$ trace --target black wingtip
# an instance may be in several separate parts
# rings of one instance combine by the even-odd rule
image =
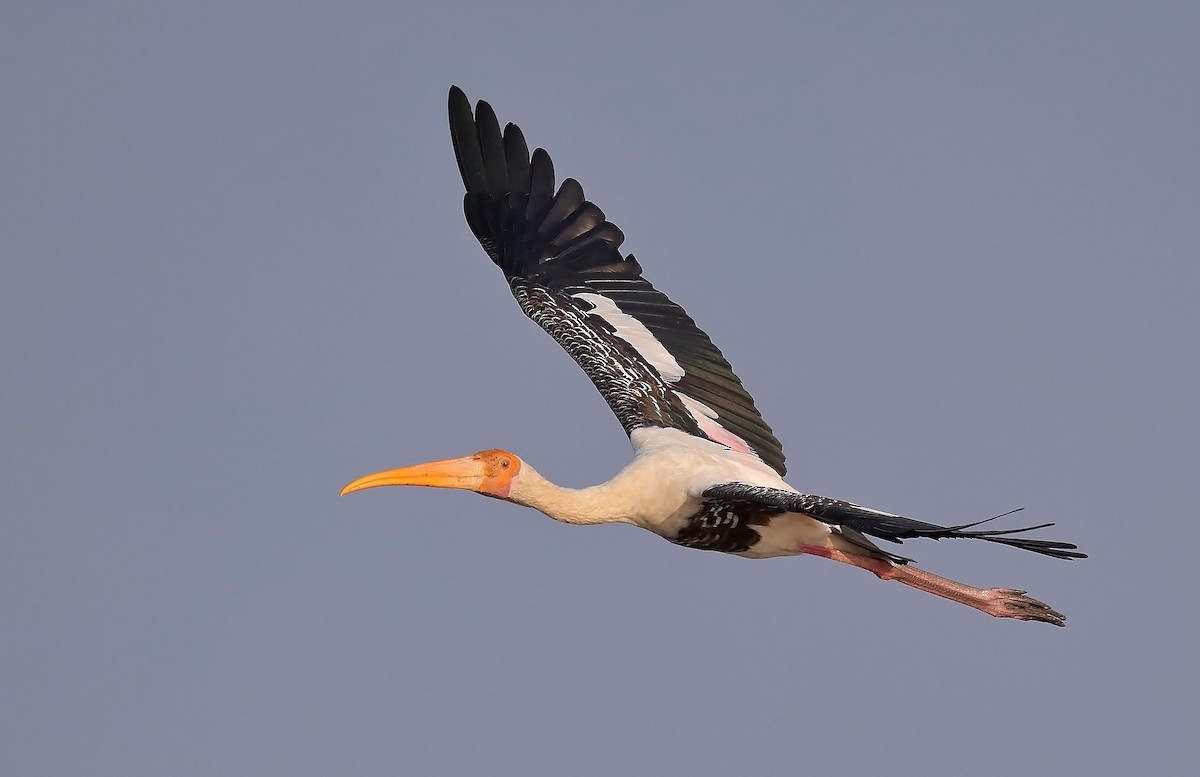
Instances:
[[[895,542],[913,538],[942,539],[977,539],[1033,552],[1055,558],[1068,560],[1086,558],[1087,554],[1078,551],[1076,544],[1060,541],[1035,539],[1017,535],[1053,526],[1051,523],[1008,529],[970,530],[975,527],[1020,510],[1012,510],[984,520],[949,526],[943,526],[871,510],[849,503],[817,497],[808,497],[812,504],[800,510],[828,523],[849,526],[872,537]]]
[[[1087,558],[1087,554],[1078,551],[1075,544],[1061,541],[1045,540],[1011,536],[1055,526],[1053,522],[1018,528],[1000,530],[962,531],[968,527],[980,525],[994,519],[990,518],[983,521],[951,528],[935,538],[945,537],[978,539],[1066,560]],[[1001,515],[1009,515],[1019,510],[1013,510]]]
[[[988,536],[984,533],[972,533],[968,532],[957,535],[950,535],[978,539],[1034,552],[1055,558],[1066,560],[1082,559],[1088,557],[1086,553],[1079,552],[1075,544],[1064,542],[1023,538]]]
[[[1077,551],[1077,546],[1071,543],[1011,536],[1055,526],[1053,522],[1011,529],[971,531],[966,530],[1024,510],[1022,506],[986,519],[956,526],[948,527],[940,531],[916,531],[917,535],[930,537],[935,539],[950,538],[966,538],[983,540],[1066,560],[1087,558],[1087,554]]]
[[[468,192],[483,190],[486,186],[486,178],[483,155],[476,127],[475,117],[468,99],[464,92],[456,86],[451,86],[448,98],[448,111],[449,123],[455,156],[464,185]]]

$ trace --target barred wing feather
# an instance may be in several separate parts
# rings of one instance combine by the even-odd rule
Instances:
[[[624,237],[597,206],[587,200],[579,183],[568,177],[555,192],[553,164],[540,147],[531,156],[520,129],[509,123],[501,133],[494,111],[481,100],[473,113],[465,93],[453,86],[449,98],[450,127],[458,165],[465,186],[464,211],[470,228],[492,260],[501,268],[522,310],[557,341],[587,373],[627,432],[646,426],[669,426],[753,455],[781,474],[785,474],[783,449],[721,352],[683,309],[646,281],[635,257],[619,253]]]

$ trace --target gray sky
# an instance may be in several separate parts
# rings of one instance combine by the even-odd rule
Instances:
[[[1200,14],[1194,4],[750,4],[663,6],[558,2],[513,4],[293,3],[6,3],[0,13],[0,488],[0,766],[6,775],[652,774],[1184,774],[1196,764],[1200,698],[1197,551],[1200,239]],[[581,372],[518,309],[466,227],[444,110],[451,82],[521,125],[624,231],[651,280],[686,307],[728,355],[786,447],[796,487],[938,522],[974,521],[1016,506],[1093,555],[1073,564],[980,543],[906,543],[904,551],[935,572],[978,585],[1021,586],[1069,615],[1067,629],[999,620],[814,557],[756,562],[681,549],[631,527],[570,528],[501,502],[438,490],[386,489],[337,498],[348,479],[385,468],[504,446],[566,486],[604,481],[629,459],[628,440]]]

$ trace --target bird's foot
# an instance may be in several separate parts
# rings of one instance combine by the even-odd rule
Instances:
[[[991,588],[983,591],[981,610],[996,617],[1013,618],[1023,620],[1043,621],[1059,626],[1065,626],[1065,616],[1044,603],[1025,595],[1026,592],[1014,589],[1000,588]]]

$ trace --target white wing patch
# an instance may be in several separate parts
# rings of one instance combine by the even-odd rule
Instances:
[[[628,343],[669,383],[673,383],[684,377],[684,371],[672,355],[654,336],[645,325],[632,316],[620,310],[613,301],[601,295],[592,293],[580,293],[572,295],[576,299],[584,300],[594,306],[588,315],[598,315],[614,328],[615,334]]]
[[[620,310],[611,299],[595,293],[579,293],[570,296],[589,303],[594,307],[587,314],[599,316],[613,328],[616,335],[633,347],[642,358],[653,367],[668,385],[675,383],[684,377],[685,371],[669,351],[659,342],[645,325],[634,317]],[[736,451],[748,454],[758,459],[758,455],[747,442],[720,424],[717,411],[681,391],[673,390],[707,438]]]
[[[679,391],[675,391],[687,410],[696,420],[701,429],[709,438],[734,450],[757,457],[757,455],[744,440],[731,432],[717,422],[718,413],[707,405]]]

